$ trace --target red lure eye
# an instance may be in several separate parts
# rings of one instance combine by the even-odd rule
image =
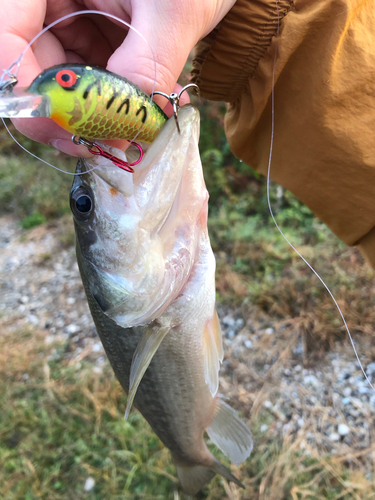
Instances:
[[[75,72],[71,70],[65,69],[64,70],[60,70],[56,75],[56,81],[63,87],[68,88],[72,86],[76,83],[77,79],[77,76]]]

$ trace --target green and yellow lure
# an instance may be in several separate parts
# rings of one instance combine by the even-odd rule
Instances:
[[[66,130],[74,134],[90,139],[135,139],[151,143],[165,123],[167,118],[163,111],[138,87],[127,80],[104,69],[80,64],[63,64],[48,69],[43,72],[35,79],[27,90],[28,93],[36,94],[49,97],[49,117]]]

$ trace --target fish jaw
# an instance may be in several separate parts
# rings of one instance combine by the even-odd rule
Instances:
[[[179,116],[181,135],[177,130],[173,119],[169,120],[148,150],[134,175],[119,169],[106,159],[80,160],[71,193],[71,198],[81,189],[87,190],[92,198],[93,208],[90,216],[83,221],[75,217],[76,235],[85,274],[90,277],[90,290],[105,314],[122,326],[126,327],[147,324],[160,315],[179,295],[188,281],[199,245],[202,213],[206,213],[208,196],[201,171],[194,167],[198,158],[200,164],[198,147],[199,121],[198,111],[191,105],[180,109]],[[121,152],[113,148],[112,154],[120,156]]]

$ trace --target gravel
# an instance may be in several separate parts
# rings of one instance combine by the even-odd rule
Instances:
[[[261,433],[269,432],[300,437],[301,449],[308,453],[311,446],[332,453],[342,453],[343,449],[362,450],[371,445],[372,422],[375,416],[375,393],[365,380],[352,350],[343,344],[337,344],[334,350],[324,354],[311,367],[305,357],[303,343],[296,327],[276,323],[265,316],[261,316],[248,305],[235,310],[219,305],[218,311],[222,324],[226,354],[221,371],[221,392],[227,395],[249,421],[256,415],[265,420],[260,429]],[[44,225],[25,232],[11,216],[0,217],[0,315],[2,327],[14,332],[26,327],[31,327],[45,332],[45,339],[48,344],[58,337],[66,343],[66,356],[77,361],[78,368],[83,356],[92,363],[99,374],[106,359],[88,309],[76,262],[74,248],[61,248],[58,228]],[[375,383],[375,362],[360,353],[367,353],[366,340],[355,339],[362,363],[370,380]],[[85,489],[92,485],[88,477]]]

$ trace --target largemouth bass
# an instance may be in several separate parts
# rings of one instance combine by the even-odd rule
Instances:
[[[182,487],[189,494],[195,494],[217,473],[241,486],[240,482],[209,452],[204,440],[204,432],[237,465],[249,456],[252,448],[251,432],[234,410],[218,396],[219,370],[223,355],[220,325],[215,308],[215,262],[207,231],[208,194],[205,187],[198,148],[199,126],[199,112],[191,105],[179,109],[180,135],[177,131],[173,118],[169,120],[150,147],[133,175],[117,168],[109,161],[102,158],[91,160],[79,160],[71,194],[71,206],[75,221],[77,258],[84,287],[95,324],[115,374],[128,396],[127,415],[133,402],[165,445],[170,449]]]

